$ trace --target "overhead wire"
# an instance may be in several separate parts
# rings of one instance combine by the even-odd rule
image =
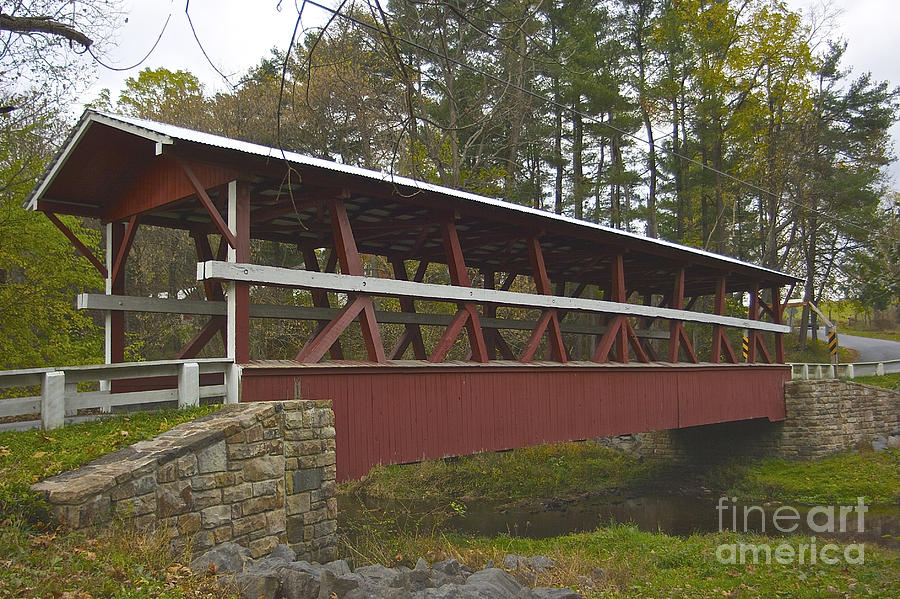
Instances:
[[[215,72],[234,90],[237,86],[231,82],[227,76],[216,66],[207,53],[197,33],[189,12],[189,6],[190,0],[186,0],[185,9],[185,14],[193,36],[201,52],[208,63]]]
[[[155,41],[146,54],[138,61],[134,64],[127,67],[115,67],[104,62],[94,53],[92,46],[88,46],[86,50],[95,61],[103,67],[111,71],[121,72],[134,69],[142,65],[151,55],[155,51],[163,36],[171,19],[173,13],[170,2],[170,11]]]
[[[464,69],[515,89],[544,103],[560,108],[643,144],[650,145],[649,141],[642,137],[604,121],[591,114],[581,111],[545,96],[535,91],[518,85],[501,77],[409,39],[383,30],[376,26],[314,0],[305,0],[306,3],[332,14],[330,21],[337,17],[382,36],[386,36],[399,41],[411,47]],[[706,164],[696,159],[667,148],[658,148],[673,157],[681,159],[702,169],[719,175],[750,189],[793,205],[808,212],[816,214],[827,220],[841,225],[854,227],[869,234],[871,228],[843,219],[832,216],[831,214],[777,194],[758,185]],[[670,180],[663,176],[663,180]]]

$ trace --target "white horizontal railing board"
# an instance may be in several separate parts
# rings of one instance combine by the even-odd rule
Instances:
[[[122,296],[108,296],[101,294],[81,294],[79,298],[79,307],[90,309],[182,314],[225,314],[225,302],[218,301],[202,302],[187,300]],[[296,306],[285,306],[258,304],[250,304],[250,317],[305,320],[331,320],[337,313],[339,309]],[[383,324],[416,324],[426,326],[447,326],[453,320],[453,315],[444,314],[414,313],[387,311],[376,311],[376,320]],[[538,325],[536,321],[513,319],[481,317],[481,327],[489,329],[532,330]],[[605,326],[563,322],[560,329],[565,333],[601,334],[607,330]],[[638,337],[669,339],[668,331],[656,330],[636,330]],[[199,303],[210,303],[215,307],[201,312],[194,311],[194,306]]]
[[[53,368],[42,368],[38,369],[15,370],[5,371],[0,371],[0,388],[20,387],[24,387],[36,385],[41,385],[43,381],[43,375],[47,372],[53,371]]]
[[[642,305],[587,299],[435,284],[289,269],[276,267],[215,261],[198,262],[197,280],[217,279],[255,284],[321,289],[349,293],[364,293],[378,296],[407,297],[439,301],[522,306],[545,309],[553,308],[577,311],[617,314],[640,317],[661,318],[783,333],[790,333],[790,326],[760,321]]]
[[[200,398],[219,397],[225,396],[228,388],[224,385],[218,385],[200,386]]]
[[[15,431],[23,431],[41,428],[41,420],[30,420],[26,421],[20,421],[0,424],[0,432]]]
[[[17,416],[28,414],[39,414],[41,410],[41,397],[33,397],[12,398],[0,400],[0,418],[4,417]]]
[[[177,400],[177,389],[165,389],[163,390],[139,391],[124,393],[111,393],[104,391],[78,393],[73,395],[66,395],[66,413],[73,413],[80,409],[102,408],[173,401]]]

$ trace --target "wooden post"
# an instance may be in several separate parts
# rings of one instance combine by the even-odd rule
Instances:
[[[725,333],[724,327],[720,325],[714,325],[713,332],[711,355],[711,361],[714,363],[720,363],[722,352],[725,351],[727,360],[734,365],[738,363],[736,355]],[[715,297],[715,315],[724,316],[725,312],[726,277],[722,276],[717,279]]]
[[[773,321],[777,324],[782,324],[784,317],[784,311],[787,307],[780,301],[780,287],[775,286],[771,291],[772,295]],[[775,362],[782,364],[785,362],[785,355],[783,333],[774,333],[775,347]]]
[[[235,364],[241,364],[249,362],[249,283],[230,281],[227,286],[227,339],[226,356],[233,359]],[[245,182],[232,181],[227,184],[227,208],[228,228],[236,242],[236,247],[228,247],[227,261],[233,263],[248,263],[250,258],[250,188]]]
[[[198,406],[200,399],[199,365],[196,363],[184,363],[179,366],[178,377],[178,407],[182,408]]]
[[[52,371],[44,373],[41,390],[41,412],[42,428],[47,431],[63,426],[65,418],[65,373],[60,371]]]
[[[241,282],[228,281],[226,294],[227,306],[227,332],[226,355],[234,361],[226,370],[226,403],[238,403],[241,398],[241,364],[249,362],[249,284]],[[249,263],[250,237],[250,190],[248,184],[232,180],[227,186],[227,209],[228,231],[235,242],[233,246],[229,244],[227,254],[227,261],[233,263]],[[229,235],[223,235],[223,239],[228,239]]]
[[[668,361],[676,364],[679,360],[679,349],[683,348],[694,364],[699,362],[695,351],[690,341],[687,336],[682,322],[677,320],[670,321],[670,332]],[[671,308],[678,309],[683,309],[684,297],[685,275],[685,270],[682,266],[678,271],[674,285],[672,297]]]
[[[121,223],[107,223],[106,228],[106,262],[108,275],[106,279],[106,295],[123,295],[125,291],[124,263],[120,266],[121,270],[114,279],[114,266],[117,254],[124,243],[125,235],[125,225]],[[107,311],[105,317],[105,364],[119,363],[124,361],[124,327],[125,315],[123,311]],[[106,386],[108,391],[108,382]]]

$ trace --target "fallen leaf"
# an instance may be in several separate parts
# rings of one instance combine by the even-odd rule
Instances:
[[[40,458],[45,456],[48,455],[48,452],[40,451],[32,455],[32,458]]]

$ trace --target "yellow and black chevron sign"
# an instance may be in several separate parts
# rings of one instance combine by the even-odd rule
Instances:
[[[837,355],[837,349],[838,345],[837,340],[837,335],[835,331],[829,331],[828,334],[828,345],[829,351],[831,355]]]
[[[742,348],[743,360],[747,360],[749,356],[749,351],[750,345],[748,336],[743,336],[742,343]]]

